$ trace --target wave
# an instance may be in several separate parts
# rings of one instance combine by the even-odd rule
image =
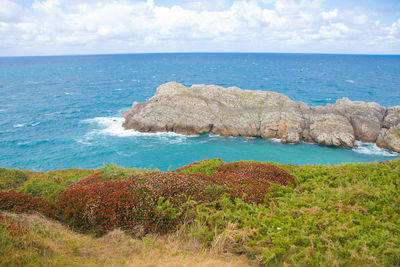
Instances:
[[[132,130],[127,130],[122,127],[123,121],[124,123],[124,118],[120,117],[95,117],[97,118],[87,119],[80,122],[85,123],[94,124],[100,127],[102,129],[95,129],[94,131],[101,134],[106,135],[121,137],[144,136],[157,136],[164,137],[162,136],[178,137],[182,137],[186,138],[186,136],[172,132],[145,133]]]
[[[395,152],[390,151],[379,147],[374,143],[365,143],[360,141],[356,141],[357,147],[353,148],[352,150],[357,153],[364,154],[372,155],[387,156],[400,156],[400,154]]]
[[[13,128],[19,128],[23,127],[28,126],[34,127],[41,123],[42,122],[34,122],[36,123],[31,123],[29,124],[25,123],[15,124],[14,123]]]

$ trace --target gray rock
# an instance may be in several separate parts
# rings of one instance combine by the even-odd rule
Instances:
[[[213,85],[194,85],[189,88],[175,82],[171,82],[159,86],[155,95],[144,103],[134,103],[131,109],[123,113],[126,122],[122,125],[127,129],[132,129],[143,132],[174,132],[187,135],[195,135],[209,132],[224,136],[237,136],[271,138],[277,138],[286,143],[298,143],[302,141],[331,146],[348,147],[355,147],[355,140],[360,140],[366,142],[374,142],[378,139],[380,146],[396,151],[400,137],[396,136],[396,128],[400,121],[400,106],[387,109],[375,103],[368,103],[357,101],[351,101],[346,98],[340,99],[334,104],[329,104],[325,106],[309,107],[304,103],[296,102],[285,96],[276,92],[244,90],[236,87],[225,88]]]
[[[310,139],[315,143],[322,145],[341,147],[346,147],[350,148],[354,146],[355,137],[353,128],[349,121],[343,116],[333,113],[328,113],[322,108],[317,107],[312,109],[312,113],[308,114],[308,125],[309,129],[308,132],[310,136],[308,139],[312,138]]]
[[[368,103],[359,101],[351,101],[347,98],[342,98],[335,103],[332,107],[333,111],[336,113],[346,117],[352,125],[356,139],[365,142],[375,142],[378,136],[379,132],[382,127],[386,109],[378,104],[373,102]]]
[[[391,150],[400,153],[400,106],[395,106],[387,109],[387,113],[384,119],[383,127],[380,131],[379,135],[376,142],[377,146]]]
[[[387,112],[385,118],[384,117],[383,127],[388,129],[399,124],[400,124],[400,106],[395,106],[387,109]]]

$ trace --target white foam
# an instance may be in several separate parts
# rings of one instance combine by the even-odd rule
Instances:
[[[20,123],[22,124],[17,124],[13,125],[14,128],[18,128],[22,127],[26,125],[26,123]]]
[[[85,136],[85,139],[76,139],[77,142],[84,145],[89,145],[87,146],[93,145],[93,143],[88,141],[89,137],[87,136]]]
[[[70,95],[72,93],[68,92],[65,92],[65,95]]]
[[[395,152],[390,151],[379,147],[374,143],[365,143],[360,141],[356,141],[357,147],[353,148],[352,150],[355,152],[363,154],[375,155],[388,156],[400,156],[400,154]]]
[[[355,83],[355,81],[353,80],[346,80],[346,82],[351,83]]]
[[[82,123],[96,124],[102,128],[94,130],[94,133],[99,133],[105,135],[115,136],[119,137],[142,136],[161,136],[159,137],[168,136],[173,136],[186,137],[186,136],[172,132],[147,133],[140,132],[133,130],[126,130],[122,127],[123,121],[124,123],[124,118],[120,117],[95,117],[97,118],[83,120]]]
[[[30,125],[33,127],[34,127],[40,124],[40,122],[37,122]]]
[[[280,143],[281,143],[281,139],[275,138],[269,138],[271,139],[267,139],[273,142]]]
[[[18,147],[19,146],[23,146],[32,143],[28,141],[24,141],[26,142],[17,142]]]

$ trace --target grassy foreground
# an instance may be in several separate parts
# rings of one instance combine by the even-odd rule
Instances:
[[[271,163],[241,162],[226,164],[219,160],[209,160],[198,162],[170,172],[140,169],[126,169],[111,164],[96,170],[82,170],[74,169],[49,172],[36,172],[0,169],[0,230],[0,266],[38,265],[45,266],[111,266],[244,266],[248,265],[281,266],[400,266],[400,158],[389,162],[327,166],[313,165],[305,166],[280,165]]]

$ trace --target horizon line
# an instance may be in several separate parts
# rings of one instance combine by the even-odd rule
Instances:
[[[387,54],[381,53],[383,54],[361,53],[331,53],[325,52],[327,53],[321,52],[129,52],[127,53],[104,53],[82,54],[59,54],[37,55],[23,55],[17,56],[19,55],[9,56],[0,56],[0,58],[11,58],[34,57],[52,57],[75,56],[108,56],[129,55],[142,55],[173,54],[293,54],[316,55],[339,55],[370,56],[400,56],[400,54]]]

